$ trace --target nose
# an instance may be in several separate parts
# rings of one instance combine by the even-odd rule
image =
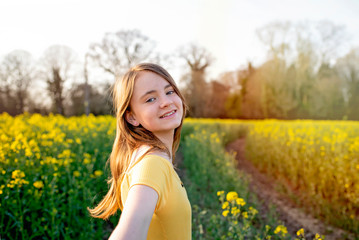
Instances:
[[[163,108],[165,108],[169,106],[173,103],[171,96],[167,95],[165,95],[161,97],[160,107]]]

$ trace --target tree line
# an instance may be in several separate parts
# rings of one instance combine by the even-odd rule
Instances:
[[[258,66],[254,66],[249,62],[246,67],[230,72],[225,72],[216,79],[208,79],[206,73],[215,60],[208,50],[196,44],[189,44],[179,47],[176,52],[165,55],[156,51],[156,43],[138,30],[124,30],[105,34],[101,41],[90,45],[84,59],[79,59],[74,50],[66,46],[54,45],[45,50],[41,58],[35,60],[28,51],[18,50],[11,52],[0,60],[0,111],[15,115],[25,112],[47,114],[51,112],[68,116],[87,114],[91,113],[95,115],[112,114],[112,104],[110,88],[115,79],[121,77],[128,68],[140,62],[155,62],[170,68],[180,63],[183,67],[183,73],[179,84],[185,96],[190,110],[187,116],[196,117],[258,119],[270,118],[289,119],[307,118],[316,119],[342,119],[359,120],[359,48],[353,48],[344,56],[338,57],[342,46],[346,43],[345,28],[326,21],[301,23],[281,22],[271,23],[257,30],[257,35],[267,50],[267,61]],[[102,83],[91,83],[90,79],[103,79]]]

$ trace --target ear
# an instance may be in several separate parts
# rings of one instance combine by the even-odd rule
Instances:
[[[126,111],[125,116],[126,121],[132,125],[136,127],[137,126],[139,126],[139,123],[136,119],[134,115],[131,111]]]

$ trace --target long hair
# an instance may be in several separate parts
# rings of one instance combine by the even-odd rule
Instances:
[[[175,129],[172,149],[173,157],[179,146],[180,140],[180,136],[184,117],[187,109],[183,95],[180,92],[175,82],[169,73],[165,69],[158,65],[150,63],[142,63],[133,67],[120,79],[116,79],[115,83],[112,90],[114,108],[116,117],[116,135],[111,154],[108,160],[110,164],[111,176],[108,182],[110,186],[109,190],[105,196],[97,206],[92,209],[88,208],[91,216],[98,218],[107,219],[117,211],[120,207],[119,180],[130,164],[131,156],[134,150],[142,145],[147,145],[151,147],[147,152],[153,149],[157,149],[170,155],[169,149],[151,132],[144,128],[140,125],[135,127],[126,121],[125,114],[130,108],[130,101],[132,97],[134,89],[135,81],[139,73],[143,71],[150,71],[160,76],[168,82],[182,101],[183,109],[183,114],[180,126]]]

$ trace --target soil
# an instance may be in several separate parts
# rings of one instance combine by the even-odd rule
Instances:
[[[241,138],[234,141],[227,145],[226,150],[229,152],[236,152],[237,165],[240,171],[244,173],[248,176],[250,190],[256,194],[262,204],[260,211],[263,215],[266,215],[270,208],[275,207],[279,220],[287,227],[288,231],[292,236],[296,236],[297,230],[304,228],[306,235],[306,239],[313,239],[317,233],[324,235],[326,240],[339,239],[354,239],[353,234],[329,225],[315,218],[302,210],[295,204],[291,198],[277,191],[276,188],[275,180],[257,170],[252,163],[245,158],[245,139]]]

